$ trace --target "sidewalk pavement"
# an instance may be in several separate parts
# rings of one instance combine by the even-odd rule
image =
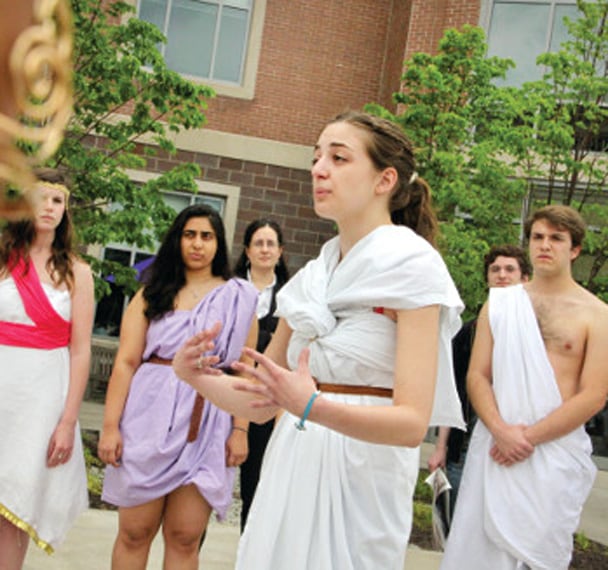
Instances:
[[[89,508],[78,520],[70,532],[65,542],[53,556],[49,556],[34,546],[30,545],[23,570],[109,570],[111,551],[118,524],[117,513],[113,511],[103,511]],[[595,458],[600,468],[594,487],[584,507],[580,528],[588,538],[608,545],[608,458]],[[234,524],[225,523],[221,524],[212,519],[209,526],[207,537],[202,551],[199,568],[206,570],[233,570],[239,534],[239,527]],[[409,546],[404,570],[438,570],[441,559],[441,553],[422,550],[414,546]],[[81,414],[81,428],[99,429],[101,424],[102,405],[84,401]],[[148,564],[148,570],[162,570],[162,539],[159,534],[153,543]],[[421,465],[426,465],[426,460],[432,449],[432,444],[422,444]]]
[[[50,556],[34,546],[30,545],[23,570],[109,570],[112,547],[117,527],[117,514],[113,511],[101,511],[90,509],[80,517],[70,532],[66,541],[56,553]],[[238,526],[223,524],[212,521],[209,526],[200,559],[199,570],[234,570],[239,531]],[[434,570],[438,569],[442,554],[409,547],[405,570]],[[152,546],[147,569],[152,570],[161,570],[163,550],[161,538],[158,534]]]

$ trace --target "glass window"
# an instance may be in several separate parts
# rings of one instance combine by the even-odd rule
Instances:
[[[93,333],[97,335],[118,337],[123,313],[129,300],[122,286],[116,283],[113,275],[107,275],[106,279],[110,286],[111,294],[100,300],[97,304],[94,323]],[[118,263],[126,267],[134,267],[138,272],[138,276],[149,265],[148,261],[153,257],[153,252],[138,250],[128,244],[110,244],[104,248],[103,259]],[[163,196],[165,203],[174,209],[178,213],[191,204],[204,203],[216,209],[223,218],[225,198],[199,194],[195,195],[174,193],[165,193]]]
[[[242,82],[253,0],[139,0],[138,17],[154,24],[167,36],[167,44],[160,46],[169,67],[174,70],[187,75],[240,85]]]
[[[576,20],[579,16],[578,8],[574,5],[555,5],[555,15],[554,24],[552,28],[552,33],[549,51],[558,51],[561,44],[569,39],[568,31],[564,22],[564,18],[567,17],[571,20]]]
[[[574,1],[538,1],[534,2],[513,0],[509,1],[496,0],[492,3],[488,28],[488,55],[512,59],[517,66],[509,71],[503,84],[521,86],[524,82],[540,79],[544,70],[536,64],[536,58],[543,53],[559,49],[560,44],[569,37],[563,20],[565,16],[575,20],[579,13]]]

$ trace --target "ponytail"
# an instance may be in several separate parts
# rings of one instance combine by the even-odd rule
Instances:
[[[390,201],[391,220],[394,224],[407,226],[425,239],[435,248],[438,230],[437,218],[431,203],[431,192],[428,183],[421,177],[412,175],[411,183],[402,184],[399,180]]]
[[[407,226],[429,242],[435,248],[438,229],[438,222],[431,204],[431,191],[426,181],[418,176],[412,143],[398,124],[387,119],[366,113],[347,111],[334,118],[330,123],[345,122],[363,130],[368,134],[366,147],[370,158],[379,172],[390,166],[397,171],[398,178],[389,203],[391,219],[394,224]]]

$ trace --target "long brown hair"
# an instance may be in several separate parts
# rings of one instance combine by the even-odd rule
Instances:
[[[73,228],[70,215],[67,206],[68,200],[66,196],[66,208],[60,223],[56,229],[54,239],[51,246],[51,253],[46,266],[56,286],[65,283],[71,291],[74,282],[73,265],[76,257],[73,250]],[[18,257],[22,257],[29,266],[31,246],[36,234],[34,222],[30,219],[7,223],[2,232],[0,239],[0,271],[11,271]],[[67,187],[67,181],[65,175],[58,170],[47,168],[40,168],[35,170],[35,174],[42,183],[62,184]]]
[[[412,143],[397,124],[390,121],[370,114],[353,111],[348,111],[337,116],[328,124],[343,122],[353,125],[367,133],[366,150],[375,167],[380,171],[392,166],[398,172],[398,180],[392,193],[389,205],[392,220],[394,224],[407,226],[435,246],[438,227],[437,218],[431,203],[431,192],[429,184],[417,174]]]

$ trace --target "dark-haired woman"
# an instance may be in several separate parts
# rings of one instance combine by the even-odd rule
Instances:
[[[336,223],[340,234],[323,245],[319,257],[311,261],[284,286],[277,298],[279,325],[264,355],[245,349],[258,363],[257,367],[235,363],[235,369],[252,376],[256,382],[209,374],[195,367],[197,356],[217,329],[197,335],[176,353],[173,366],[179,376],[222,407],[260,422],[285,409],[276,424],[265,455],[260,480],[239,547],[236,569],[279,569],[402,570],[412,519],[412,497],[419,469],[419,446],[431,424],[464,427],[451,367],[451,338],[459,327],[462,304],[442,258],[433,246],[437,226],[427,183],[417,174],[411,143],[397,124],[364,113],[347,113],[328,122],[316,142],[311,172],[315,213]]]
[[[289,272],[283,256],[283,234],[277,221],[266,219],[258,219],[248,225],[244,234],[244,248],[235,268],[235,275],[248,279],[256,288],[258,292],[257,316],[258,320],[258,337],[256,351],[263,353],[269,343],[278,323],[278,318],[274,315],[276,308],[276,295],[289,278]],[[249,453],[247,458],[240,468],[240,489],[242,502],[241,517],[241,533],[244,528],[258,482],[263,456],[274,425],[274,418],[263,424],[250,424],[248,437]]]
[[[127,309],[121,326],[120,343],[108,388],[102,433],[99,445],[99,457],[107,464],[102,499],[119,506],[119,529],[112,556],[112,570],[145,570],[151,542],[162,524],[165,546],[163,568],[198,568],[198,546],[212,510],[223,519],[231,501],[235,467],[246,459],[248,422],[232,417],[201,397],[190,387],[178,381],[171,367],[171,359],[181,343],[193,333],[220,321],[225,324],[211,352],[218,367],[222,368],[239,359],[244,346],[255,346],[258,322],[254,319],[257,296],[255,288],[242,279],[230,279],[224,228],[218,213],[205,205],[187,207],[176,218],[163,241],[143,289],[136,294]],[[200,353],[199,366],[208,361],[208,354]]]
[[[94,301],[92,275],[89,267],[73,252],[71,219],[67,208],[69,192],[62,174],[49,168],[36,172],[41,181],[37,190],[41,194],[32,220],[7,223],[2,232],[0,247],[0,363],[2,367],[0,388],[0,567],[12,570],[21,569],[30,538],[40,547],[50,553],[61,543],[74,520],[88,505],[86,476],[78,420],[79,410],[88,378]]]

